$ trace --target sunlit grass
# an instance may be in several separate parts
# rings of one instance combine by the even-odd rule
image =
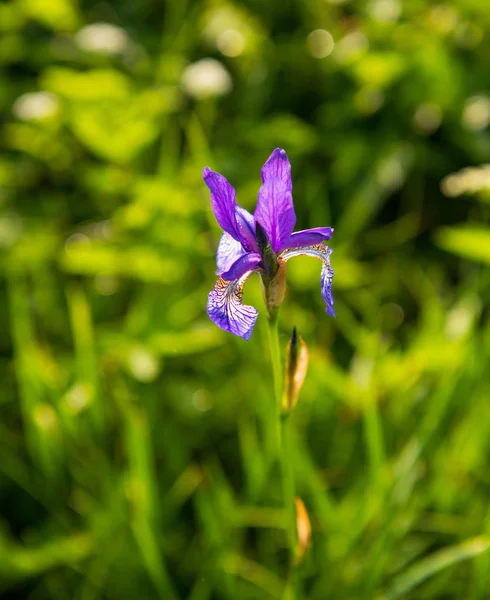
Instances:
[[[431,598],[484,600],[490,596],[489,362],[490,358],[488,196],[482,167],[477,182],[460,179],[462,168],[488,164],[488,49],[484,44],[490,28],[487,3],[429,3],[304,1],[210,5],[203,2],[75,7],[72,2],[33,0],[0,4],[1,121],[0,204],[0,594],[6,598],[81,600],[149,598],[199,600],[281,599],[288,594],[288,527],[274,437],[274,389],[268,361],[266,319],[258,280],[248,283],[244,299],[262,310],[249,343],[218,330],[205,315],[205,299],[215,280],[214,256],[219,234],[200,175],[206,164],[235,181],[240,204],[253,208],[258,187],[257,170],[276,145],[285,147],[291,159],[298,229],[331,224],[336,320],[326,317],[318,288],[320,265],[307,260],[288,263],[288,290],[279,318],[279,343],[283,356],[294,324],[309,346],[308,374],[289,424],[288,468],[311,521],[312,543],[296,573],[297,600]],[[185,68],[208,56],[222,63],[231,81],[204,97],[181,83]],[[122,44],[115,49],[89,36],[114,29],[85,27],[107,21],[117,25]],[[311,33],[320,30],[329,54],[311,50]]]

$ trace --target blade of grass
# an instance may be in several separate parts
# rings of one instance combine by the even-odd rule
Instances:
[[[74,342],[77,374],[78,381],[89,394],[90,410],[92,415],[95,428],[100,429],[103,423],[103,408],[100,401],[97,368],[97,358],[95,348],[95,338],[90,305],[85,291],[82,285],[74,283],[67,289],[67,296]]]
[[[440,550],[425,558],[417,562],[404,573],[397,577],[385,596],[386,600],[392,600],[402,597],[408,592],[421,583],[439,572],[460,562],[477,556],[487,551],[490,547],[490,538],[483,536],[479,536],[456,545]]]
[[[160,598],[167,600],[172,600],[177,598],[163,559],[155,533],[157,529],[155,521],[156,488],[151,441],[147,414],[143,409],[134,407],[128,405],[125,411],[126,431],[126,449],[129,462],[129,493],[132,504],[132,528],[150,577],[159,593]]]

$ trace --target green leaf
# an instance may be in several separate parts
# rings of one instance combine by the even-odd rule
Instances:
[[[152,249],[143,247],[135,247],[128,249],[119,249],[98,243],[80,243],[72,244],[67,247],[60,260],[62,268],[69,272],[84,275],[115,275],[126,276],[145,281],[158,281],[171,282],[176,280],[182,271],[182,265],[170,258],[162,257]]]
[[[98,101],[104,99],[111,100],[127,98],[130,92],[130,82],[127,76],[113,69],[94,69],[82,72],[60,67],[50,67],[46,71],[41,81],[42,87],[51,92],[73,101]]]
[[[175,96],[170,92],[151,90],[147,90],[129,99],[109,100],[103,103],[89,106],[82,104],[75,106],[72,113],[72,127],[78,138],[91,150],[102,158],[108,159],[120,164],[127,164],[146,146],[159,136],[160,130],[158,119],[159,115],[173,108]]]
[[[441,248],[467,259],[479,262],[490,263],[490,230],[485,228],[468,226],[460,227],[445,227],[438,229],[435,233],[435,243]]]
[[[393,52],[386,52],[384,53],[372,53],[366,56],[353,67],[354,74],[361,84],[371,86],[377,88],[383,88],[388,86],[398,79],[406,68],[406,62],[402,56]]]
[[[75,533],[69,536],[56,538],[36,547],[32,547],[16,544],[4,537],[0,537],[0,574],[3,581],[8,580],[23,579],[41,574],[51,569],[58,568],[65,565],[70,565],[82,561],[92,554],[94,547],[94,541],[91,535],[87,533]]]
[[[74,2],[71,0],[21,0],[20,5],[21,9],[27,17],[32,18],[55,31],[72,31],[76,29],[80,21],[80,18]]]

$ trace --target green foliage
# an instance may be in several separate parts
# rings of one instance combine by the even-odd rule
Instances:
[[[0,494],[0,596],[7,598],[78,600],[151,598],[201,600],[237,600],[291,597],[307,600],[381,598],[482,600],[490,596],[489,363],[490,238],[489,217],[490,158],[488,77],[490,14],[486,1],[371,0],[195,1],[77,3],[70,0],[8,0],[0,3]],[[206,165],[221,172],[235,185],[240,204],[253,211],[263,162],[277,145],[285,148],[291,158],[298,229],[333,225],[335,321],[325,315],[318,283],[320,263],[302,258],[287,264],[288,291],[279,316],[279,339],[283,355],[293,324],[309,347],[309,370],[290,424],[289,467],[312,524],[312,544],[292,583],[287,570],[286,522],[275,446],[273,384],[267,347],[267,328],[258,279],[246,283],[245,300],[261,309],[257,327],[249,343],[220,331],[205,316],[206,297],[215,280],[214,253],[220,236],[200,174]],[[219,62],[194,64],[205,72],[187,68],[205,57]]]

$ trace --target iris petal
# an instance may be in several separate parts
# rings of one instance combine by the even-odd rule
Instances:
[[[235,211],[237,226],[244,245],[249,251],[251,250],[258,252],[257,244],[255,238],[255,221],[253,216],[245,209],[238,205],[237,204]]]
[[[322,296],[326,305],[326,313],[332,316],[335,317],[337,316],[333,307],[334,301],[332,291],[332,287],[334,272],[330,265],[329,257],[333,250],[329,248],[327,250],[327,260],[323,263],[320,281],[321,281],[322,292]]]
[[[286,261],[297,256],[312,256],[321,260],[323,264],[320,278],[322,295],[326,305],[326,312],[330,315],[335,317],[336,313],[333,307],[334,301],[332,293],[332,287],[334,272],[330,265],[330,256],[333,250],[322,244],[305,247],[294,248],[285,250],[279,257]]]
[[[240,242],[236,240],[228,233],[224,232],[221,236],[217,251],[216,259],[217,269],[216,274],[220,275],[225,272],[242,256],[246,254],[246,252]]]
[[[255,239],[255,224],[253,216],[243,208],[236,204],[236,194],[234,189],[224,176],[206,167],[203,171],[203,178],[211,193],[211,201],[212,209],[217,221],[224,231],[243,246],[245,251],[257,250]]]
[[[281,245],[284,240],[288,240],[294,228],[296,220],[291,192],[287,188],[286,184],[280,178],[269,178],[261,187],[259,191],[257,206],[254,215],[255,219],[263,228],[266,232],[273,248],[275,252],[278,252]]]
[[[203,179],[211,193],[211,201],[212,209],[217,220],[222,229],[230,235],[237,241],[241,241],[238,231],[235,214],[236,202],[236,194],[234,189],[224,176],[206,167],[203,171]]]
[[[334,229],[330,227],[320,227],[296,232],[292,233],[290,237],[282,242],[279,251],[295,248],[316,245],[331,238]]]
[[[244,284],[253,271],[249,271],[240,278],[232,281],[227,281],[222,278],[218,280],[213,289],[208,296],[207,311],[208,315],[213,322],[222,329],[241,337],[246,340],[250,339],[258,315],[258,311],[254,307],[242,304],[243,288]]]
[[[262,179],[263,183],[273,178],[279,178],[286,186],[287,191],[292,192],[291,166],[286,153],[283,149],[276,148],[266,162],[261,171]]]
[[[238,279],[247,272],[255,269],[261,261],[261,257],[259,254],[251,252],[244,255],[237,259],[229,269],[221,274],[221,278],[228,280],[233,280]]]

